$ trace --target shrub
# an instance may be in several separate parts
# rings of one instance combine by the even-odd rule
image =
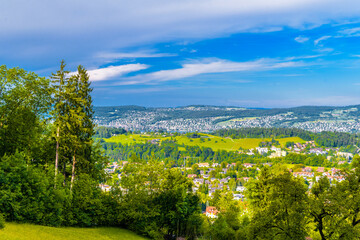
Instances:
[[[0,229],[3,229],[5,226],[5,221],[4,217],[2,213],[0,213]]]

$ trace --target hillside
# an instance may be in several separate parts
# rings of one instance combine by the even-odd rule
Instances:
[[[5,229],[0,230],[0,239],[5,240],[43,240],[47,239],[56,240],[87,240],[91,239],[102,240],[144,240],[148,238],[137,235],[131,231],[119,228],[104,227],[96,228],[80,228],[64,227],[58,228],[27,224],[7,223]]]
[[[117,143],[126,144],[145,143],[149,141],[158,142],[160,143],[165,140],[171,140],[175,142],[180,145],[206,147],[212,148],[213,151],[221,150],[234,151],[239,150],[239,148],[248,149],[254,148],[258,147],[260,142],[267,141],[271,141],[271,138],[249,138],[233,139],[226,137],[221,137],[208,134],[197,134],[202,137],[196,138],[190,138],[185,135],[183,135],[172,137],[166,137],[158,135],[134,134],[123,135],[119,135],[103,140],[109,142],[113,142]],[[296,137],[289,138],[285,138],[275,139],[283,146],[288,142],[303,142],[302,138]]]
[[[150,131],[154,131],[162,129],[173,132],[210,132],[221,129],[233,128],[256,127],[273,127],[298,128],[315,132],[329,131],[348,132],[354,133],[360,131],[360,106],[333,107],[322,106],[318,107],[314,106],[309,106],[290,108],[262,109],[251,109],[236,107],[202,106],[193,106],[170,108],[148,108],[136,106],[95,107],[95,121],[98,125],[103,126],[121,127],[129,130]]]

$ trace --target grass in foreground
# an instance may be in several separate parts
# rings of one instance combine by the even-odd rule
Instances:
[[[43,226],[28,224],[7,223],[4,229],[0,230],[0,240],[45,240],[49,239],[54,240],[88,240],[92,239],[101,240],[144,240],[148,238],[140,236],[130,231],[125,229],[109,227],[89,228],[75,228],[71,227],[59,228]]]

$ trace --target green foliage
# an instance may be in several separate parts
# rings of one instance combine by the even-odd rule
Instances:
[[[0,230],[4,228],[5,228],[5,221],[4,217],[2,213],[0,213]]]
[[[195,236],[201,224],[199,202],[199,198],[190,191],[192,183],[176,169],[169,169],[165,170],[159,163],[152,162],[149,164],[127,164],[124,170],[125,176],[121,180],[120,186],[128,191],[124,194],[121,194],[121,201],[119,206],[122,213],[119,217],[119,224],[124,225],[137,232],[156,238],[160,237],[185,236]]]
[[[302,181],[293,177],[287,169],[268,168],[264,168],[257,180],[250,182],[247,186],[247,190],[246,194],[248,199],[251,221],[249,233],[252,239],[304,239],[306,235],[306,208],[307,204],[306,187]]]
[[[280,146],[280,145],[279,141],[277,141],[274,139],[270,140],[272,141],[264,141],[259,143],[259,147],[267,147],[276,146]]]
[[[219,216],[211,226],[210,231],[210,233],[212,237],[212,239],[217,240],[222,240],[235,239],[235,232],[227,223],[225,218],[221,213]]]
[[[31,154],[35,154],[38,142],[34,140],[39,138],[41,133],[45,128],[46,114],[49,110],[51,106],[49,101],[51,93],[51,88],[47,79],[37,76],[36,74],[27,72],[19,68],[8,68],[3,65],[0,68],[0,156],[6,154],[13,154],[17,149],[21,151],[27,151]]]
[[[122,128],[118,128],[108,127],[100,126],[95,129],[95,133],[94,138],[109,138],[113,136],[114,135],[125,134],[127,132],[126,130]]]
[[[347,172],[344,180],[335,184],[330,184],[328,179],[325,177],[321,178],[314,186],[311,191],[309,206],[310,206],[311,219],[314,223],[317,231],[322,240],[335,239],[358,239],[360,236],[360,231],[359,227],[360,219],[359,215],[360,209],[360,198],[359,194],[360,188],[360,169],[357,163],[355,163],[355,171]]]

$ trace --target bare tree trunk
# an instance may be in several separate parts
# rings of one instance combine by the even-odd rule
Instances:
[[[75,176],[75,163],[76,165],[75,151],[74,152],[73,159],[72,172],[71,181],[70,190],[72,193],[72,189]]]
[[[54,188],[56,188],[56,183],[58,170],[59,154],[59,136],[60,128],[58,125],[57,132],[56,147],[56,151],[55,166],[55,173]]]

